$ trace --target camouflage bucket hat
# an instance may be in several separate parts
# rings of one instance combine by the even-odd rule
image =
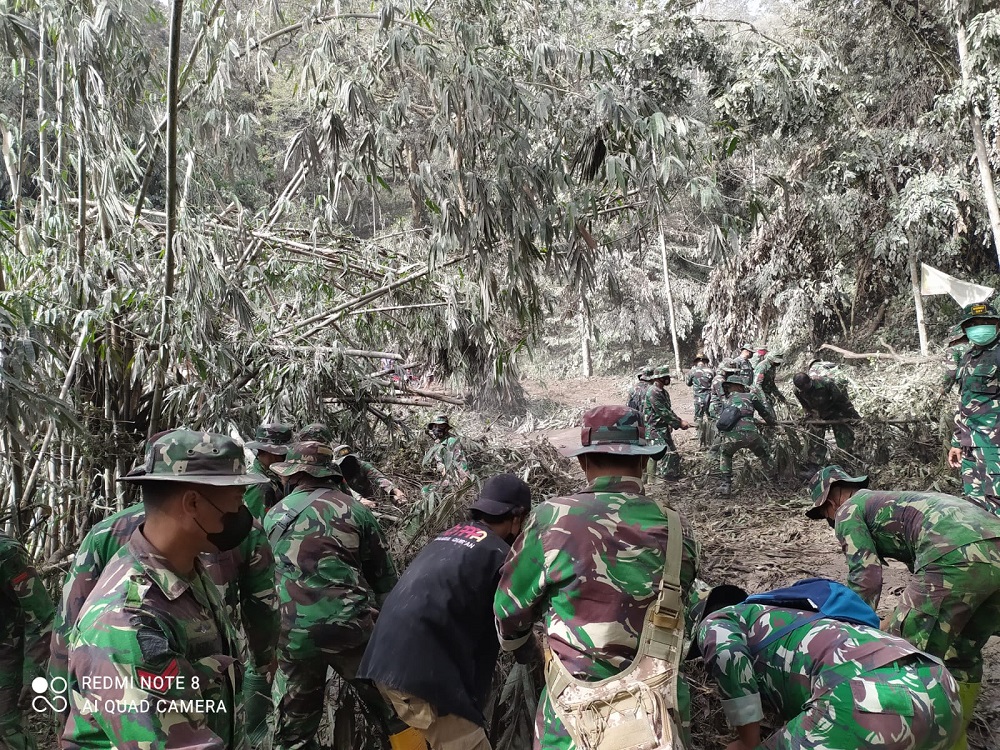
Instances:
[[[746,350],[747,351],[754,352],[755,348],[752,344],[745,342],[740,345],[740,351]]]
[[[298,443],[307,442],[319,442],[328,444],[332,444],[334,440],[334,435],[332,429],[323,423],[312,423],[301,429],[295,439]]]
[[[867,475],[853,477],[837,464],[821,468],[812,478],[809,483],[810,493],[813,504],[812,508],[806,511],[806,516],[815,520],[824,518],[821,510],[826,501],[830,489],[836,482],[845,482],[859,484],[863,487],[867,487],[869,480]]]
[[[703,352],[699,351],[694,358],[694,362],[696,363],[700,361],[702,362],[706,362],[708,361],[706,356]]]
[[[442,413],[434,415],[431,421],[427,423],[426,427],[429,428],[435,425],[439,425],[451,428],[450,422],[447,415]]]
[[[649,378],[651,380],[671,378],[670,368],[666,365],[653,368]]]
[[[725,378],[724,383],[732,385],[740,385],[748,388],[749,385],[746,379],[740,376],[736,375],[730,375]]]
[[[651,445],[645,440],[645,431],[638,412],[625,406],[608,405],[592,408],[584,413],[580,435],[580,446],[556,446],[562,454],[570,457],[590,453],[600,453],[636,456],[654,456],[665,453],[666,446],[661,444]]]
[[[334,458],[334,451],[328,444],[317,441],[306,441],[293,444],[289,450],[285,461],[273,464],[270,468],[273,472],[283,477],[288,477],[298,473],[306,473],[318,478],[334,476],[341,476],[342,473]]]
[[[979,302],[968,305],[963,308],[963,316],[959,323],[961,327],[970,321],[977,318],[991,319],[1000,322],[1000,313],[991,305],[984,302]]]
[[[645,367],[637,372],[637,378],[641,381],[647,381],[653,373],[654,368],[650,367]]]
[[[268,483],[267,477],[259,474],[247,473],[243,449],[231,438],[220,434],[180,429],[162,433],[155,438],[145,452],[145,463],[117,481],[132,483],[159,482],[182,482],[218,486],[242,486]]]
[[[340,459],[353,453],[351,446],[346,444],[342,444],[334,447],[334,456],[336,459]]]
[[[247,448],[282,456],[286,454],[293,437],[293,432],[290,426],[278,423],[260,425],[255,432],[254,439],[246,443]]]

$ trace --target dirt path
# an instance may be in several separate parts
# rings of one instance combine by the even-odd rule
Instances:
[[[697,433],[693,429],[673,433],[683,460],[684,479],[672,485],[656,482],[647,491],[664,495],[690,519],[702,544],[702,577],[711,584],[734,583],[754,592],[789,584],[799,579],[816,576],[845,580],[847,573],[845,559],[834,536],[826,524],[807,520],[802,513],[808,502],[803,487],[795,482],[774,486],[756,468],[756,459],[736,461],[734,494],[724,499],[715,493],[716,480],[711,474],[713,463],[699,450]],[[623,403],[631,383],[627,378],[597,378],[525,383],[531,397],[547,399],[564,406],[582,410],[603,403]],[[1000,639],[993,638],[985,652],[984,692],[970,738],[970,747],[979,750],[1000,749]],[[891,614],[910,575],[903,564],[893,563],[886,569],[879,615],[884,618]],[[674,382],[669,389],[674,410],[680,417],[693,422],[693,407],[690,388]],[[539,431],[546,436],[573,435],[573,429]]]

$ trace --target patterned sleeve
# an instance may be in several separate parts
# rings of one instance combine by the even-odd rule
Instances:
[[[275,586],[275,562],[273,553],[262,527],[256,521],[245,543],[248,548],[245,554],[245,564],[241,565],[238,580],[240,603],[240,614],[255,666],[262,669],[269,665],[274,657],[280,623]]]
[[[391,494],[396,491],[396,487],[392,481],[372,464],[366,461],[361,461],[362,472],[367,475],[367,477],[371,484],[378,487],[387,494]]]
[[[353,505],[353,516],[358,525],[360,533],[359,550],[362,574],[376,596],[377,603],[381,605],[398,580],[398,575],[377,521],[370,511],[356,501]]]
[[[45,674],[49,657],[54,611],[53,603],[34,567],[30,564],[26,550],[17,542],[9,547],[0,566],[4,594],[21,609],[24,619],[24,650],[23,677],[26,684],[36,677]]]
[[[848,586],[862,597],[868,604],[877,609],[882,587],[883,577],[882,562],[864,516],[863,508],[859,504],[848,502],[837,512],[835,530],[848,563]]]
[[[768,402],[756,395],[753,398],[753,404],[754,408],[761,416],[768,425],[775,426],[777,422],[775,413],[773,408]]]
[[[762,703],[756,682],[744,624],[731,607],[710,615],[701,625],[697,633],[697,637],[707,669],[718,685],[722,698],[722,707],[727,720],[733,726],[743,726],[763,719]]]
[[[551,511],[545,504],[537,508],[514,545],[501,572],[501,579],[495,596],[494,607],[498,632],[503,650],[508,651],[516,650],[529,639],[532,626],[543,617],[548,598],[549,586],[557,586],[564,577],[564,572],[572,569],[572,555],[564,549],[547,550],[545,545]]]

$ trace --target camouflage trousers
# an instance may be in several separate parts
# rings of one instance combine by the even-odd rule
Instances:
[[[820,464],[826,463],[827,457],[827,449],[825,438],[828,426],[809,424],[807,428],[809,435],[809,447],[808,460]],[[853,425],[848,424],[829,425],[833,432],[836,444],[841,450],[848,451],[854,446],[855,436]],[[822,419],[841,419],[840,415],[823,416]]]
[[[33,736],[22,723],[23,718],[18,703],[22,685],[22,676],[20,664],[17,669],[0,672],[0,750],[35,750],[36,744]]]
[[[542,692],[536,714],[533,750],[575,750],[576,746],[557,715],[548,697],[548,690],[546,686]],[[691,696],[690,687],[682,674],[677,684],[678,704],[678,712],[681,716],[680,731],[684,748],[692,747],[690,735],[691,727]]]
[[[650,479],[654,473],[661,478],[668,479],[680,478],[680,471],[681,461],[670,431],[668,430],[650,443],[666,445],[667,451],[661,460],[649,460],[647,473]]]
[[[962,547],[947,554],[916,572],[901,596],[899,604],[887,628],[888,632],[905,638],[918,648],[942,659],[955,679],[963,683],[978,683],[982,681],[983,667],[982,650],[1000,623],[1000,540],[988,540]]]
[[[320,750],[321,746],[318,735],[324,707],[328,667],[332,667],[344,680],[350,683],[366,706],[370,715],[378,719],[383,733],[388,732],[388,725],[394,714],[372,683],[355,679],[365,648],[365,644],[337,654],[320,653],[307,660],[292,660],[279,656],[273,691],[275,706],[275,726],[272,750]]]
[[[273,708],[271,689],[266,676],[248,661],[243,683],[242,695],[246,720],[246,730],[248,739],[253,746],[266,739],[267,729],[267,719]]]
[[[695,420],[699,420],[707,416],[710,398],[710,393],[704,393],[706,394],[694,395],[694,414]]]
[[[733,457],[741,450],[749,450],[760,459],[766,471],[770,471],[772,466],[769,442],[758,432],[732,432],[722,436],[719,455],[719,464],[720,472],[724,475],[731,475]]]
[[[826,694],[806,704],[806,710],[764,741],[758,748],[775,750],[948,750],[960,732],[961,710],[957,685],[945,667],[916,656],[916,660],[867,671],[836,686]]]
[[[961,472],[964,486],[963,493],[967,499],[986,510],[1000,517],[1000,447],[992,445],[975,445],[963,448]],[[974,433],[974,440],[979,444],[985,439]]]

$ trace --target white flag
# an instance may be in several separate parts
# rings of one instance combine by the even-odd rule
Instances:
[[[921,294],[925,296],[944,294],[949,294],[962,308],[975,302],[982,302],[989,298],[994,292],[993,288],[959,280],[937,269],[922,263],[921,268]]]

